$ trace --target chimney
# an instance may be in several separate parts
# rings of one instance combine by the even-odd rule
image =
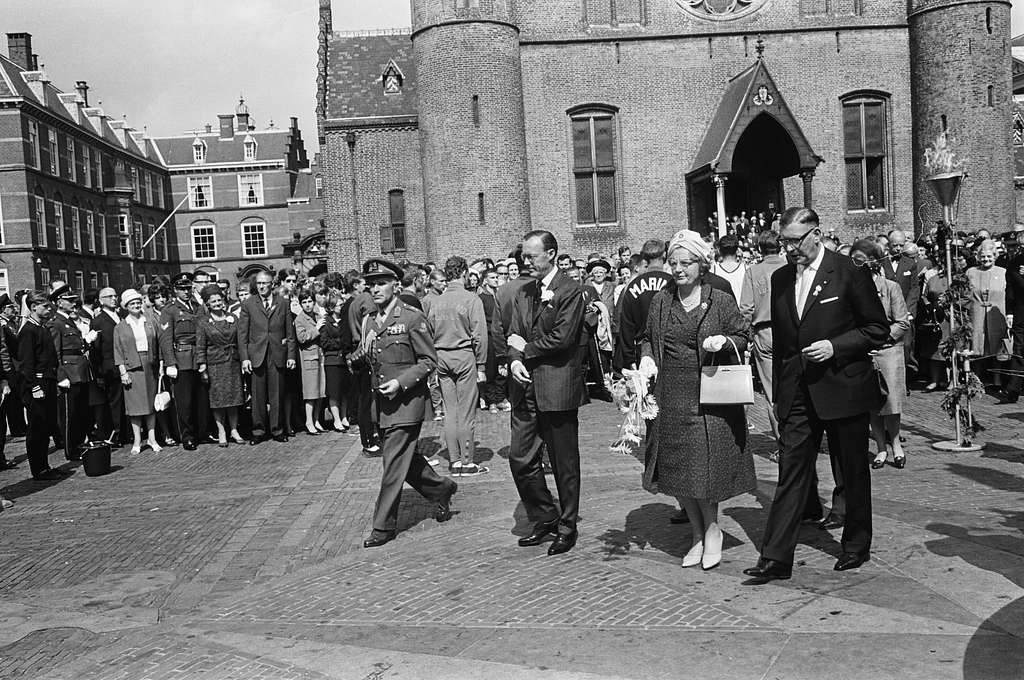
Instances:
[[[248,107],[245,103],[244,97],[240,97],[238,105],[236,107],[237,131],[242,132],[247,132],[250,126],[249,119],[249,111]]]
[[[32,62],[32,36],[28,33],[7,33],[8,45],[8,51],[10,60],[26,71],[31,71],[36,70]]]
[[[205,126],[205,133],[211,133],[212,131],[212,124],[210,123],[206,123]]]
[[[226,140],[234,138],[234,114],[222,114],[218,115],[220,126],[220,132],[219,137]]]
[[[81,80],[76,82],[75,90],[81,98],[84,103],[84,106],[89,107],[88,96],[89,86],[87,85],[87,81]]]

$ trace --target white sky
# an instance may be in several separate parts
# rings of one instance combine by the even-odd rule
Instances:
[[[263,129],[271,118],[279,128],[288,124],[288,117],[297,115],[309,150],[316,148],[315,120],[317,0],[1,0],[0,32],[31,32],[34,48],[55,86],[71,92],[77,79],[90,82],[90,104],[100,101],[108,114],[117,117],[127,113],[129,124],[155,135],[180,134],[217,121],[216,114],[233,112],[239,94],[244,93],[256,126]],[[409,26],[409,0],[332,0],[335,31]],[[1013,35],[1024,32],[1024,0],[1013,0]],[[6,38],[1,36],[2,49],[6,54]]]

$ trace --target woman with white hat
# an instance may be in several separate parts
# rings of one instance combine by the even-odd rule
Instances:
[[[158,388],[157,366],[159,356],[156,327],[153,321],[143,313],[143,301],[141,293],[134,289],[128,289],[121,294],[121,305],[129,314],[114,328],[114,360],[124,388],[125,409],[131,423],[134,439],[131,454],[136,455],[141,452],[143,420],[147,431],[149,447],[155,452],[162,450],[157,442],[155,430],[155,399]]]

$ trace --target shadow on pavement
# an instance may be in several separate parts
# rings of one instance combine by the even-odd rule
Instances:
[[[54,468],[62,471],[67,475],[60,479],[49,481],[36,480],[31,477],[27,463],[22,464],[15,472],[19,472],[23,469],[27,477],[12,484],[0,488],[0,496],[13,501],[27,497],[57,485],[72,477],[76,470],[81,469],[81,464],[76,461],[68,461],[63,464]]]

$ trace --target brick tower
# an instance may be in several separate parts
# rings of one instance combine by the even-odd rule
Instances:
[[[413,0],[413,49],[417,70],[417,105],[423,164],[425,213],[429,256],[437,261],[455,253],[469,256],[504,255],[530,227],[519,32],[514,20],[510,0]]]
[[[909,0],[909,30],[913,108],[915,224],[918,229],[931,227],[942,215],[941,207],[925,181],[924,151],[944,129],[955,142],[955,150],[969,176],[961,192],[957,228],[969,231],[985,228],[996,233],[1012,227],[1015,213],[1013,181],[1014,167],[1012,144],[1012,74],[1011,65],[1010,2],[1003,0],[980,2],[972,0]]]

